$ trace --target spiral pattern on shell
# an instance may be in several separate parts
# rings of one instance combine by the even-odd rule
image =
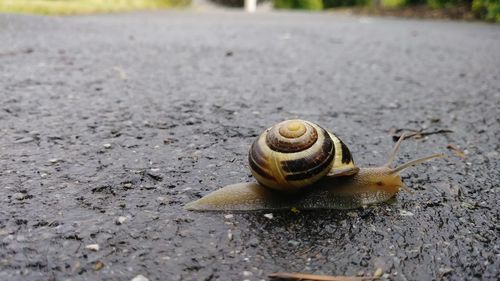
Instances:
[[[333,134],[328,132],[317,124],[302,120],[287,120],[268,129],[257,138],[252,145],[249,154],[249,164],[253,175],[259,183],[267,187],[288,192],[294,192],[311,185],[323,177],[334,169],[351,169],[354,165],[351,155],[345,144]]]

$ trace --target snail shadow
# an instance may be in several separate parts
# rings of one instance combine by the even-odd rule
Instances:
[[[239,220],[240,235],[239,240],[240,245],[254,256],[259,257],[268,262],[262,263],[263,270],[270,272],[278,271],[301,272],[309,270],[304,266],[308,264],[314,265],[320,271],[345,273],[354,268],[358,269],[359,261],[362,257],[362,253],[358,253],[358,248],[370,243],[382,240],[385,236],[371,230],[373,225],[386,227],[387,223],[397,214],[397,208],[388,208],[387,202],[382,204],[350,210],[337,210],[325,209],[302,211],[295,213],[291,211],[273,211],[272,216],[265,212],[242,213],[234,214]]]
[[[316,240],[322,240],[331,238],[336,239],[344,235],[350,235],[356,232],[355,228],[364,225],[368,225],[380,220],[380,216],[389,218],[394,215],[397,215],[397,211],[389,207],[398,201],[395,197],[383,203],[354,209],[346,210],[325,209],[307,210],[295,211],[297,210],[282,210],[270,212],[263,211],[259,211],[248,213],[236,213],[239,217],[245,220],[248,226],[251,231],[247,232],[248,236],[254,236],[265,238],[266,240],[273,239],[280,240],[285,238],[312,242]]]

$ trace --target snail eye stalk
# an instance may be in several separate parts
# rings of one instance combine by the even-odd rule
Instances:
[[[393,174],[401,172],[403,170],[415,165],[426,162],[433,159],[438,158],[442,158],[446,156],[442,153],[438,153],[440,154],[435,154],[417,159],[410,161],[390,170],[390,173]],[[400,148],[402,141],[407,137],[407,133],[403,133],[395,145],[389,156],[387,163],[383,166],[390,168],[391,164],[393,163],[398,152]]]
[[[403,170],[408,168],[412,166],[419,165],[417,164],[423,163],[436,158],[441,158],[445,157],[445,154],[441,153],[437,153],[439,154],[435,154],[424,157],[410,161],[399,166],[393,169],[391,169],[390,173],[392,174],[401,172]]]
[[[407,134],[405,133],[403,133],[395,145],[389,156],[387,163],[383,166],[387,167],[391,167],[389,166],[393,163],[398,152],[401,144],[404,139],[406,138]]]

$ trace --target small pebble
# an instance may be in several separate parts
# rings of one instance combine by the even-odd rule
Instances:
[[[98,251],[99,249],[99,245],[97,244],[90,244],[86,246],[85,245],[85,249],[86,249],[93,251]]]
[[[400,215],[403,216],[413,216],[415,215],[411,212],[404,210],[400,210]]]
[[[400,104],[395,102],[391,103],[390,103],[386,106],[390,109],[396,109],[400,107]]]
[[[51,158],[53,159],[49,159],[49,162],[53,164],[54,164],[60,161],[60,160],[56,158]]]
[[[131,281],[149,281],[149,279],[144,276],[139,274],[140,275],[135,276],[132,280],[131,278]]]
[[[224,216],[226,219],[232,219],[234,216],[232,214],[228,214]]]
[[[163,178],[159,173],[151,171],[149,171],[148,170],[147,175],[150,177],[154,180],[158,181],[162,181],[163,179]]]
[[[249,240],[248,243],[249,245],[253,247],[257,247],[259,244],[260,243],[258,239],[257,238],[253,238]]]
[[[489,158],[498,158],[500,157],[500,153],[499,153],[496,151],[491,151],[489,152],[485,155]]]
[[[18,192],[19,193],[15,193],[13,197],[17,200],[19,200],[20,201],[25,199],[26,198],[26,194]]]
[[[159,202],[164,202],[168,201],[168,198],[163,196],[158,196],[156,200]]]
[[[191,157],[193,161],[198,161],[201,156],[201,151],[197,150],[191,154]]]
[[[264,218],[265,217],[269,219],[273,219],[273,217],[274,217],[272,213],[267,213],[269,214],[264,214]]]
[[[117,218],[115,222],[117,225],[120,225],[126,222],[127,218],[123,216],[121,216]]]
[[[453,272],[455,270],[452,268],[446,267],[444,268],[439,268],[439,273],[440,271],[441,275],[446,275]]]
[[[109,149],[113,146],[109,143],[107,143],[103,145],[104,148]]]
[[[243,276],[247,277],[252,276],[252,272],[248,271],[243,271]]]
[[[383,274],[384,272],[382,268],[377,268],[373,275],[374,278],[380,278]]]
[[[293,240],[289,240],[288,243],[289,246],[291,246],[295,247],[301,244],[300,243],[300,242]]]
[[[19,235],[16,237],[16,241],[19,242],[25,242],[27,240],[25,236],[23,235]]]

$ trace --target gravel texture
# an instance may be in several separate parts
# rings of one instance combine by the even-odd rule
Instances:
[[[236,12],[202,13],[180,11],[68,17],[49,17],[0,15],[0,280],[267,280],[267,274],[280,270],[335,275],[371,275],[382,268],[383,280],[497,280],[500,276],[499,217],[500,143],[500,25],[353,17],[334,14],[272,13],[249,15]],[[234,214],[186,212],[181,206],[223,185],[252,180],[246,164],[248,146],[264,128],[284,119],[296,117],[314,121],[336,132],[349,146],[359,166],[382,164],[393,144],[390,131],[395,129],[452,130],[454,132],[405,141],[397,163],[432,153],[446,152],[449,157],[416,167],[404,173],[404,181],[416,194],[400,193],[392,202],[351,211],[331,211]],[[460,150],[454,153],[446,148],[450,143]]]

